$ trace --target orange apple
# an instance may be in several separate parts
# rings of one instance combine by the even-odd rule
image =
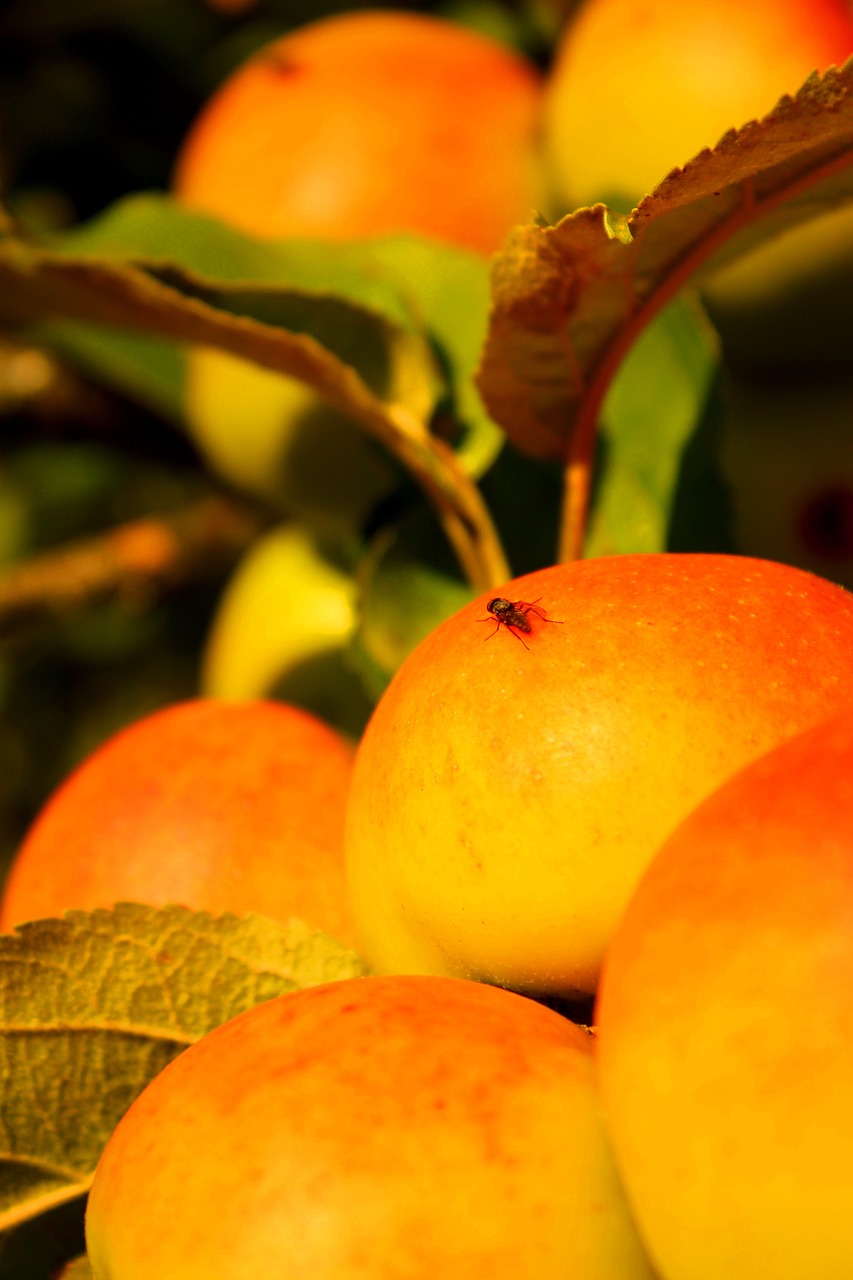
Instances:
[[[92,909],[128,899],[158,906],[174,903],[212,912],[256,912],[282,920],[295,916],[347,943],[352,937],[343,867],[343,824],[354,751],[350,742],[307,712],[272,701],[231,702],[201,698],[169,706],[126,727],[90,755],[48,800],[25,837],[12,866],[0,908],[0,928],[7,930],[24,921],[58,915],[71,908]]]
[[[543,133],[561,212],[598,200],[622,197],[629,208],[672,170],[717,141],[728,130],[768,113],[783,95],[797,91],[812,71],[843,63],[853,51],[853,13],[845,0],[788,0],[780,5],[769,0],[587,0],[566,23],[549,76]]]
[[[593,993],[609,938],[641,875],[664,839],[694,806],[740,767],[853,698],[853,595],[815,576],[780,564],[728,556],[651,554],[608,557],[546,568],[509,583],[499,594],[517,605],[530,632],[507,626],[499,608],[484,595],[440,625],[406,659],[377,705],[358,748],[347,815],[346,864],[363,955],[374,970],[471,976],[529,992]]]
[[[306,236],[341,240],[399,232],[416,232],[488,253],[498,248],[513,223],[528,218],[538,200],[537,129],[543,79],[534,65],[501,44],[453,22],[409,12],[377,9],[337,14],[306,25],[267,45],[236,70],[207,103],[181,147],[173,184],[181,202],[263,237]]]
[[[369,977],[321,985],[265,1002],[214,1031],[181,1054],[146,1088],[117,1126],[97,1167],[87,1209],[88,1252],[95,1280],[147,1280],[156,1275],[192,1280],[248,1280],[286,1276],[291,1280],[486,1280],[653,1280],[614,1173],[601,1125],[589,1033],[559,1015],[524,997],[479,984],[441,978]]]
[[[608,950],[597,1008],[601,1084],[606,1120],[633,1208],[662,1280],[796,1280],[853,1275],[853,1088],[853,715],[849,710],[781,745],[733,777],[692,813],[662,847],[635,892]]]
[[[307,237],[322,240],[358,240],[396,233],[414,233],[487,254],[497,249],[514,223],[527,219],[541,202],[538,133],[543,77],[532,63],[498,42],[452,22],[416,13],[377,9],[342,13],[308,24],[267,45],[236,70],[205,105],[179,150],[172,184],[179,202],[262,238]],[[231,483],[339,532],[359,528],[374,504],[395,484],[395,472],[356,427],[301,383],[218,351],[194,348],[188,356],[185,395],[186,425],[210,465]]]

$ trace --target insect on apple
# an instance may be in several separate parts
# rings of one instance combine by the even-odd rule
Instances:
[[[502,597],[494,597],[486,606],[490,617],[478,620],[484,622],[496,621],[495,629],[485,640],[491,639],[503,626],[528,650],[529,646],[518,633],[532,634],[532,628],[528,616],[531,612],[543,621],[562,626],[561,620],[549,619],[544,609],[539,606],[539,598],[533,602],[519,601],[512,602]]]

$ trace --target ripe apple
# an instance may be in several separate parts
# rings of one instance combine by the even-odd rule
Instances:
[[[853,1091],[850,1086],[853,1028],[853,720],[849,710],[777,747],[733,777],[683,822],[655,857],[632,898],[608,950],[596,1012],[605,1118],[633,1208],[662,1280],[796,1280],[853,1275],[853,1163]]]
[[[635,203],[675,167],[716,142],[727,130],[767,114],[784,94],[797,91],[812,71],[843,63],[853,51],[853,14],[846,0],[790,0],[782,5],[763,0],[587,0],[566,23],[550,70],[544,113],[544,140],[553,182],[563,211],[600,200]]]
[[[432,1280],[440,1275],[448,1280],[653,1280],[614,1174],[601,1126],[589,1033],[553,1011],[514,993],[461,980],[402,976],[341,980],[267,1001],[218,1028],[181,1054],[145,1089],[120,1122],[100,1159],[87,1207],[87,1244],[95,1280],[149,1280],[153,1274],[191,1280],[246,1280],[285,1276],[295,1280]]]
[[[853,694],[853,595],[819,578],[780,564],[729,556],[651,554],[607,557],[547,568],[517,579],[499,593],[510,601],[530,601],[548,617],[526,612],[530,634],[497,623],[486,596],[466,606],[432,632],[403,663],[376,708],[358,748],[347,814],[346,855],[354,914],[366,960],[375,971],[422,972],[480,978],[527,992],[572,995],[593,993],[607,942],[639,878],[665,837],[698,802],[746,762],[828,715]]]
[[[58,915],[71,908],[92,909],[128,899],[158,906],[174,903],[212,912],[256,912],[282,920],[295,916],[348,944],[353,936],[344,878],[342,826],[354,752],[350,742],[307,712],[273,701],[230,702],[200,698],[168,706],[124,728],[91,754],[48,800],[25,837],[13,863],[0,908],[0,928],[7,930],[24,921]]]
[[[173,186],[179,202],[262,238],[307,237],[323,240],[359,240],[401,232],[419,234],[487,254],[498,248],[513,223],[528,218],[539,201],[538,124],[543,77],[532,63],[503,45],[452,22],[408,12],[373,10],[342,13],[308,24],[269,44],[236,70],[207,103],[185,139],[177,157]],[[352,529],[393,485],[392,469],[355,427],[302,384],[217,351],[195,349],[189,353],[185,399],[188,428],[210,464],[236,486],[286,502],[303,514]]]
[[[181,202],[262,237],[317,237],[341,241],[407,231],[488,253],[498,248],[513,223],[528,218],[538,199],[537,128],[543,80],[533,64],[496,41],[449,21],[409,12],[376,9],[337,14],[303,26],[264,47],[236,70],[209,100],[184,141],[177,160],[173,187]]]

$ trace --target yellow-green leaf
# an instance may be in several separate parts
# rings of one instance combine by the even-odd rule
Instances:
[[[364,969],[356,955],[297,921],[285,925],[260,917],[215,916],[178,907],[160,909],[121,903],[112,910],[70,912],[61,919],[35,922],[0,938],[0,1056],[2,1071],[0,1114],[0,1232],[20,1226],[85,1193],[104,1144],[128,1106],[152,1078],[183,1049],[220,1024],[267,998],[329,980],[360,976]]]

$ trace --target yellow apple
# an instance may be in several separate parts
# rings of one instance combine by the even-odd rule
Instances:
[[[588,0],[568,18],[551,67],[546,94],[544,133],[546,149],[560,211],[610,198],[630,208],[668,174],[705,147],[712,147],[727,130],[768,113],[785,93],[795,93],[813,70],[844,62],[853,51],[853,16],[845,0],[788,0],[780,5],[767,0]]]
[[[238,564],[224,590],[211,623],[202,655],[201,688],[206,696],[242,700],[273,695],[307,708],[327,721],[358,737],[370,711],[370,702],[353,667],[348,663],[347,650],[355,625],[356,588],[354,578],[343,569],[329,546],[300,524],[277,526],[258,538]]]
[[[780,383],[797,376],[849,376],[851,363],[849,334],[853,316],[853,208],[849,205],[814,215],[808,222],[792,226],[745,255],[739,256],[701,281],[702,299],[721,338],[730,363],[740,372]]]
[[[323,401],[314,390],[295,379],[281,375],[221,351],[195,347],[186,354],[184,408],[187,428],[209,465],[235,486],[311,521],[333,537],[359,526],[376,502],[392,489],[397,473],[389,458],[351,421]]]
[[[181,1054],[146,1088],[118,1125],[99,1162],[87,1209],[87,1249],[96,1280],[149,1280],[153,1275],[193,1280],[403,1280],[652,1280],[603,1137],[589,1033],[535,1001],[484,985],[440,978],[372,977],[326,984],[265,1002],[217,1029]]]
[[[829,714],[853,694],[853,596],[822,579],[782,565],[737,556],[653,554],[606,557],[541,570],[515,580],[496,593],[517,606],[531,632],[506,625],[506,612],[484,595],[441,624],[405,660],[377,705],[358,748],[346,821],[347,874],[363,953],[374,970],[471,976],[533,993],[588,994],[594,991],[606,946],[640,876],[663,840],[696,803],[749,760]]]

